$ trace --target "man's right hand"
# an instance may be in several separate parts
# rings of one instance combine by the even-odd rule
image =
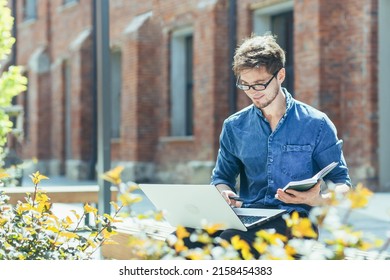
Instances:
[[[242,206],[242,202],[240,201],[235,200],[228,197],[234,197],[238,195],[230,189],[232,188],[229,187],[229,186],[222,184],[216,186],[217,188],[220,192],[223,197],[230,206],[239,208]]]

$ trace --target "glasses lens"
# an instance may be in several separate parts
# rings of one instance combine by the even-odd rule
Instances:
[[[262,84],[256,84],[251,86],[255,89],[253,90],[260,91],[267,89],[266,88],[266,86]]]
[[[242,90],[247,91],[245,90],[249,90],[249,86],[240,84],[237,84],[237,87]]]

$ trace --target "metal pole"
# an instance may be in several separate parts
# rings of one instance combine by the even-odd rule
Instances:
[[[228,9],[229,17],[228,27],[229,29],[229,70],[230,68],[229,75],[229,110],[230,114],[236,113],[236,100],[237,102],[236,93],[236,84],[235,86],[236,80],[235,75],[231,69],[234,55],[236,47],[236,33],[237,31],[236,26],[237,8],[237,4],[236,0],[230,0],[229,3],[229,11]]]
[[[93,28],[92,29],[92,41],[93,39],[92,48],[92,53],[91,57],[92,61],[92,66],[91,77],[92,83],[91,87],[92,105],[91,103],[92,109],[92,132],[91,149],[92,153],[89,166],[89,170],[88,179],[93,180],[97,180],[96,172],[97,170],[97,159],[98,155],[97,148],[98,150],[97,143],[97,128],[98,123],[97,118],[97,55],[96,22],[96,7],[95,9],[96,4],[95,0],[91,1],[92,19],[91,23]]]
[[[110,183],[101,179],[100,174],[102,174],[110,169],[111,161],[110,132],[111,115],[110,92],[110,61],[109,38],[109,0],[101,0],[97,1],[93,1],[94,5],[94,15],[95,19],[94,26],[95,30],[96,56],[96,81],[97,99],[97,120],[98,124],[97,131],[98,150],[97,167],[99,190],[98,210],[100,214],[111,213],[110,206],[111,193],[110,188]]]
[[[12,29],[12,35],[17,41],[17,5],[16,0],[13,0],[11,4],[12,10],[12,16],[14,19],[14,21]],[[12,47],[11,65],[17,65],[17,43],[15,42]]]

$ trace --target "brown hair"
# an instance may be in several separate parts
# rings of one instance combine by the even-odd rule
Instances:
[[[264,66],[268,73],[272,74],[278,70],[284,67],[285,63],[285,53],[283,49],[277,44],[275,36],[268,33],[262,36],[257,36],[253,35],[250,37],[244,40],[242,44],[237,48],[234,56],[233,67],[234,74],[238,76],[240,72],[245,69],[250,69],[259,67]]]

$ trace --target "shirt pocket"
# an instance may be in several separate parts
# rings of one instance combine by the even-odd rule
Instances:
[[[282,173],[294,180],[301,180],[306,179],[312,176],[312,153],[313,149],[311,145],[305,144],[307,145],[300,145],[290,144],[288,145],[284,145],[282,149],[281,169]]]

